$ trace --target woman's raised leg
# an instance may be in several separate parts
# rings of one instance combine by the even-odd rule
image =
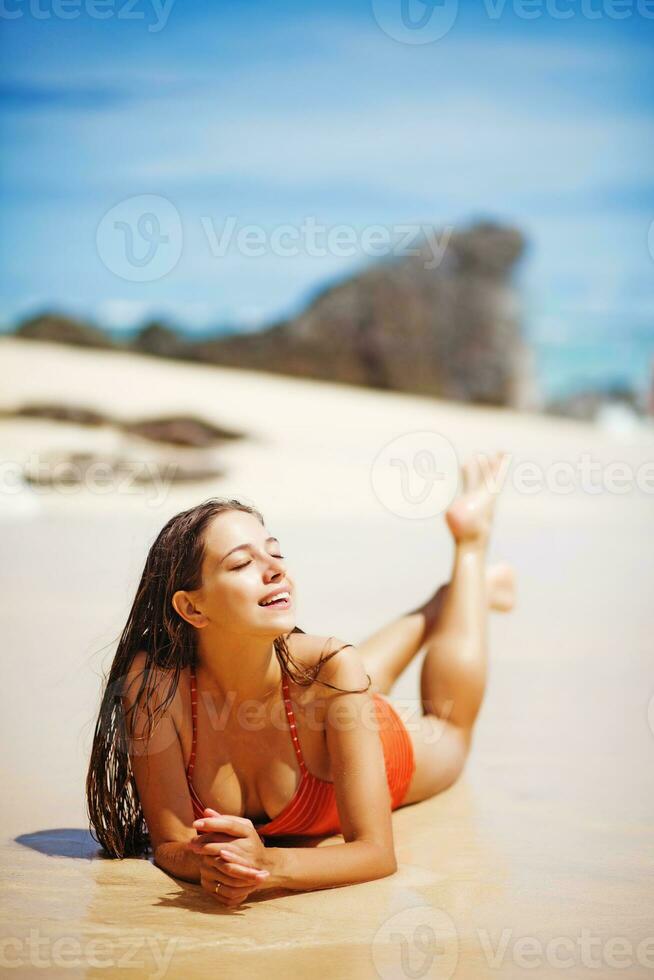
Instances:
[[[427,602],[381,627],[356,646],[363,659],[366,669],[372,680],[372,691],[384,694],[389,694],[398,678],[418,653],[422,650],[433,631],[438,629],[440,616],[450,587],[450,583],[440,586]],[[508,612],[513,608],[515,595],[514,571],[511,565],[503,562],[487,566],[485,570],[486,601],[489,611]]]
[[[443,596],[436,625],[427,639],[420,680],[420,694],[422,717],[407,725],[412,739],[416,761],[416,771],[404,802],[409,803],[434,795],[453,783],[461,772],[470,747],[474,723],[483,699],[487,673],[487,624],[488,600],[485,569],[486,551],[491,528],[494,497],[483,478],[493,479],[503,457],[499,454],[488,461],[486,474],[477,456],[463,467],[464,493],[454,503],[445,517],[455,540],[454,565],[450,584]]]

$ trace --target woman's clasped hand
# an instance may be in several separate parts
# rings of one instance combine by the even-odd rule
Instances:
[[[241,817],[222,815],[210,808],[205,808],[203,817],[194,821],[193,825],[199,836],[189,843],[189,848],[200,857],[200,884],[216,900],[227,907],[235,907],[245,901],[251,893],[263,889],[270,877],[269,857],[265,846],[251,820]]]

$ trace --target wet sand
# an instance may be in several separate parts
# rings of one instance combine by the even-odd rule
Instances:
[[[4,339],[0,341],[0,409],[28,399],[74,401],[126,416],[191,410],[220,424],[251,431],[255,438],[217,450],[228,477],[192,486],[174,486],[156,503],[143,492],[1,494],[3,686],[2,968],[13,976],[282,977],[290,973],[346,977],[648,977],[654,972],[654,712],[652,675],[654,494],[641,490],[526,494],[508,481],[499,504],[490,557],[516,564],[520,597],[514,614],[491,620],[489,683],[465,773],[453,787],[433,799],[393,813],[399,871],[388,878],[343,888],[262,896],[233,912],[216,905],[199,887],[174,880],[145,860],[103,860],[86,827],[83,785],[101,679],[127,615],[150,542],[170,514],[212,495],[242,496],[258,506],[284,548],[298,585],[298,623],[304,630],[356,642],[426,598],[447,575],[452,551],[441,517],[413,521],[389,512],[371,487],[371,465],[382,446],[405,433],[428,429],[447,435],[461,459],[472,450],[506,449],[517,463],[575,462],[586,452],[604,465],[620,460],[635,469],[654,457],[652,433],[619,438],[570,422],[332,385]],[[97,445],[99,432],[35,421],[1,420],[0,449],[4,462],[54,445]],[[392,691],[399,703],[416,696],[419,662],[415,660]]]

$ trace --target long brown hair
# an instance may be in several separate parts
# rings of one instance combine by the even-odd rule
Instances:
[[[257,509],[232,498],[212,498],[175,515],[165,524],[150,548],[131,609],[106,680],[95,729],[86,783],[87,806],[92,835],[112,857],[127,857],[148,853],[150,841],[128,752],[131,713],[142,706],[145,716],[145,729],[140,738],[149,739],[156,724],[174,699],[182,669],[197,663],[197,630],[177,613],[171,599],[177,590],[193,591],[201,587],[205,528],[215,516],[231,509],[251,513],[265,526],[264,518]],[[283,634],[272,641],[282,671],[303,687],[316,682],[340,691],[344,690],[317,678],[322,665],[342,648],[324,656],[312,665],[299,664],[293,659]],[[139,689],[131,707],[125,710],[122,696],[126,677],[136,655],[141,651],[146,655]],[[292,632],[303,632],[297,625]]]

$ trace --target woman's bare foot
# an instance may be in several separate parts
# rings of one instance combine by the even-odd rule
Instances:
[[[515,604],[515,572],[513,566],[505,562],[488,565],[486,572],[486,583],[489,609],[499,612],[508,612],[512,610]]]
[[[487,543],[492,524],[493,512],[497,490],[493,491],[493,485],[505,454],[500,452],[490,457],[475,456],[465,462],[462,467],[463,493],[452,504],[446,513],[446,521],[457,544],[476,544],[483,546]]]

